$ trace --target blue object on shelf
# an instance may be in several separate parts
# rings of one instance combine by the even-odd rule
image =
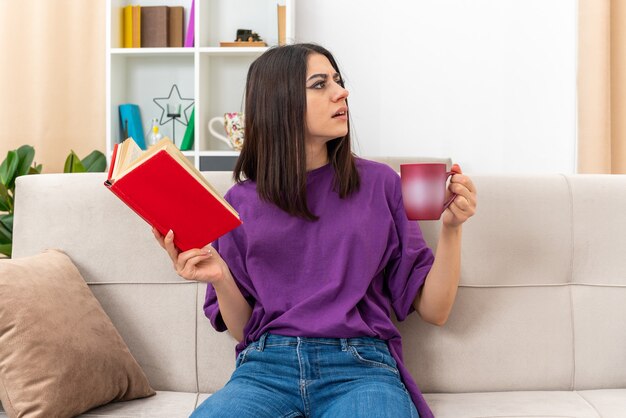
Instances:
[[[124,104],[119,105],[120,125],[120,133],[121,137],[119,141],[120,143],[129,137],[132,137],[133,139],[142,150],[146,150],[146,147],[142,122],[139,107],[134,104]]]

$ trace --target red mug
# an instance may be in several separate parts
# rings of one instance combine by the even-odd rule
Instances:
[[[403,202],[408,219],[413,220],[438,220],[447,207],[450,205],[456,196],[453,192],[447,200],[445,200],[446,184],[449,177],[458,172],[452,171],[446,171],[446,163],[412,163],[412,164],[400,164]]]

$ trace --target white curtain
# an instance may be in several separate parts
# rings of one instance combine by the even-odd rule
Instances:
[[[0,161],[6,157],[7,151],[25,144],[34,146],[36,163],[43,163],[43,172],[62,172],[65,158],[72,149],[82,158],[95,149],[105,151],[105,0],[2,0],[0,4],[0,114],[3,122],[0,126]]]
[[[578,116],[578,173],[603,173],[622,174],[626,173],[626,0],[579,0]]]

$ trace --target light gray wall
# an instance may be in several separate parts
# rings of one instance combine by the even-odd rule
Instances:
[[[553,172],[574,173],[576,157],[576,86],[577,2],[573,0],[399,0],[385,2],[368,0],[299,0],[296,9],[296,37],[298,42],[316,42],[330,49],[337,58],[347,84],[353,129],[356,135],[356,151],[362,155],[412,155],[436,157],[450,157],[467,172],[494,173],[534,173]]]

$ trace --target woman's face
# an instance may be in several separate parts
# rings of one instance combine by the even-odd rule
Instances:
[[[324,55],[313,53],[308,56],[306,83],[307,112],[306,113],[306,140],[309,144],[317,142],[325,143],[330,140],[347,135],[348,131],[348,111],[346,99],[350,93],[339,84],[340,78],[328,59]]]

